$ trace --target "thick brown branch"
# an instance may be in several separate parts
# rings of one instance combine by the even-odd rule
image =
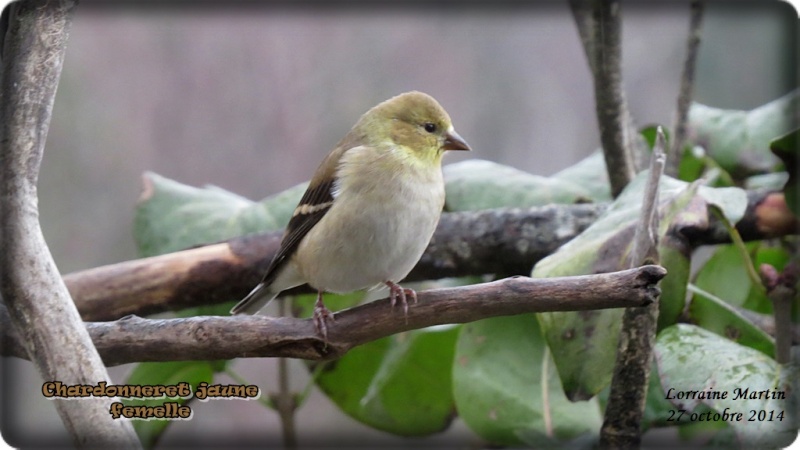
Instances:
[[[315,360],[337,358],[355,346],[405,331],[443,324],[469,322],[491,317],[536,312],[581,310],[641,306],[654,302],[660,293],[655,284],[666,275],[666,270],[658,266],[646,266],[635,269],[604,274],[558,278],[538,279],[515,277],[477,285],[418,292],[419,303],[410,305],[406,321],[401,308],[391,309],[388,299],[379,300],[335,313],[335,320],[329,324],[327,347],[318,335],[311,320],[286,317],[246,316],[223,317],[203,316],[181,319],[147,319],[131,316],[112,322],[87,323],[87,327],[105,363],[111,365],[143,361],[209,360],[245,357],[289,357]],[[19,337],[5,326],[4,309],[0,308],[0,322],[3,326],[2,351],[4,356],[26,357],[19,344]]]
[[[282,232],[234,238],[226,242],[159,256],[99,267],[67,275],[65,280],[84,319],[92,321],[113,320],[129,314],[145,315],[163,311],[218,303],[241,298],[257,283],[277,250]],[[587,228],[605,210],[607,206],[586,204],[553,206],[525,209],[503,209],[443,214],[436,232],[426,252],[407,280],[425,280],[459,276],[491,274],[502,276],[529,274],[535,262],[551,253],[561,245]]]
[[[0,30],[3,50],[0,126],[0,183],[0,292],[8,308],[8,318],[4,331],[12,324],[20,332],[19,344],[11,346],[31,356],[40,375],[47,380],[58,380],[70,384],[83,384],[109,380],[108,375],[52,258],[40,228],[36,185],[56,91],[63,63],[67,37],[75,1],[64,0],[47,2],[35,1],[16,2],[10,6],[3,27],[8,25],[8,30]],[[57,399],[54,404],[67,430],[78,447],[105,447],[134,448],[141,447],[129,421],[114,421],[107,412],[112,399],[99,398],[80,402]]]
[[[131,314],[141,315],[236,300],[242,297],[257,283],[279,244],[281,232],[233,238],[225,242],[154,257],[108,265],[66,275],[65,281],[84,320],[91,321],[113,320]],[[528,274],[535,263],[584,230],[606,209],[606,205],[553,205],[545,207],[522,209],[500,209],[472,212],[444,213],[430,246],[407,280],[415,281],[448,277],[493,274],[503,276]],[[797,233],[797,222],[786,206],[782,193],[749,192],[749,205],[744,218],[736,226],[745,241]],[[685,228],[680,231],[695,246],[731,242],[727,230],[713,218],[709,228]]]

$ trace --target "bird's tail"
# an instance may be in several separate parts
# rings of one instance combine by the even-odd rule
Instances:
[[[234,306],[231,310],[231,315],[242,314],[254,314],[263,308],[279,294],[279,292],[275,292],[263,283],[259,283],[246,297]]]

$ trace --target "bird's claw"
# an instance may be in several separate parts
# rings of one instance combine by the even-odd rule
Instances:
[[[315,304],[313,312],[313,320],[317,333],[321,335],[326,347],[328,343],[328,333],[327,322],[328,320],[335,321],[335,317],[331,312],[324,304],[321,299],[321,294],[320,296]]]
[[[416,292],[412,289],[403,288],[399,285],[390,281],[384,282],[390,289],[390,303],[392,310],[397,302],[398,298],[403,306],[405,319],[407,324],[408,309],[409,309],[407,298],[410,297],[416,305],[418,301]]]

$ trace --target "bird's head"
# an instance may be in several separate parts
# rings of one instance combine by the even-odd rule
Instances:
[[[434,98],[424,93],[412,91],[391,98],[381,103],[365,113],[360,122],[364,122],[371,129],[376,131],[376,138],[384,142],[388,141],[397,148],[422,161],[440,161],[444,152],[450,150],[470,150],[469,146],[454,129],[449,115]]]

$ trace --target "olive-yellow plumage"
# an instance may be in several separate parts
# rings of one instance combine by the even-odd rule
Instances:
[[[392,304],[398,297],[407,309],[406,293],[417,299],[413,291],[401,288],[397,283],[406,277],[422,255],[437,225],[444,202],[444,187],[441,168],[442,155],[448,150],[469,150],[469,145],[455,132],[448,113],[429,95],[419,92],[408,92],[384,101],[366,112],[319,166],[287,227],[279,250],[266,272],[263,280],[249,295],[233,308],[232,313],[255,313],[284,290],[307,283],[319,292],[313,317],[318,329],[327,340],[326,320],[332,316],[322,302],[322,292],[345,293],[385,284],[390,288]]]

